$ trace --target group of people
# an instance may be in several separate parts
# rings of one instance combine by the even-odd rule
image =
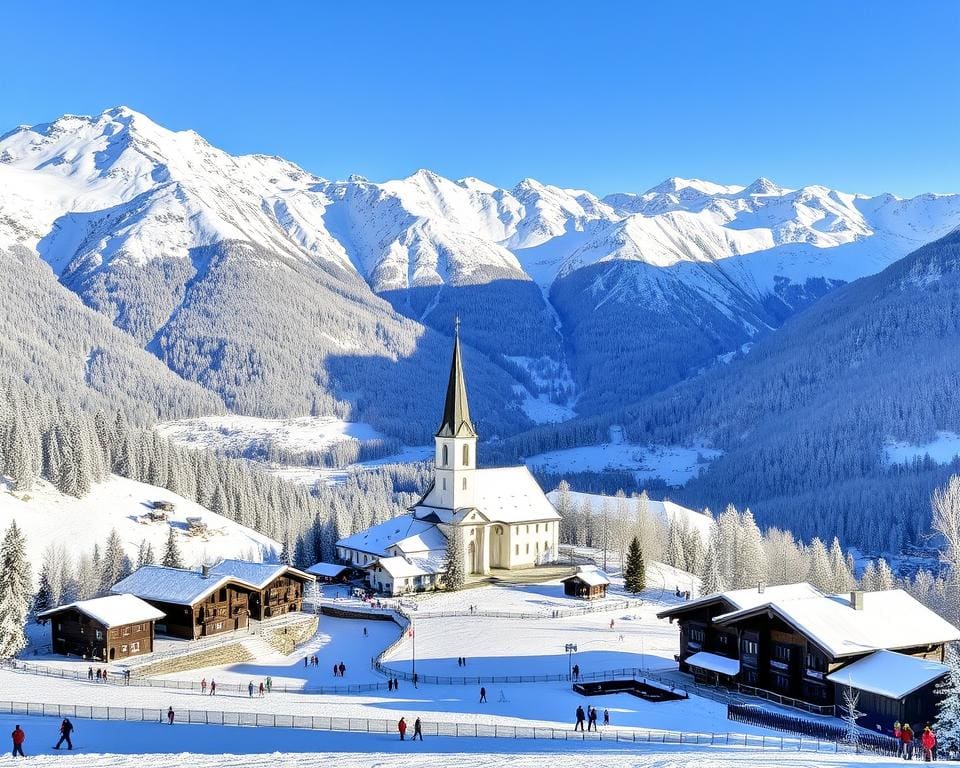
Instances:
[[[315,655],[310,656],[304,656],[304,667],[313,666],[319,666],[319,658]]]
[[[416,740],[418,736],[423,742],[422,726],[420,718],[416,717],[414,724],[414,728],[412,740]],[[401,741],[405,740],[405,735],[407,731],[408,727],[404,717],[401,717],[397,726]]]
[[[333,673],[335,677],[345,677],[346,666],[342,661],[337,664],[333,664]]]
[[[261,680],[256,688],[252,680],[248,682],[248,695],[251,699],[257,690],[260,698],[266,694],[271,692],[273,683],[272,678],[268,676],[265,680]]]
[[[95,668],[91,666],[88,669],[88,680],[92,681],[95,680],[99,682],[107,682],[108,674],[107,669]]]
[[[59,728],[59,739],[53,748],[58,751],[65,741],[69,750],[73,749],[71,735],[75,729],[72,723],[68,718],[64,718]],[[23,745],[26,739],[25,732],[18,723],[11,734],[12,742],[12,756],[15,757],[19,756],[24,757]]]
[[[467,663],[467,659],[464,657],[458,657],[458,666],[463,667],[465,667]]]
[[[907,760],[912,760],[916,755],[918,759],[921,754],[924,761],[929,762],[936,759],[936,750],[937,742],[936,735],[928,722],[920,734],[916,734],[909,723],[902,724],[895,722],[893,729],[893,734],[898,743],[898,755]]]
[[[576,721],[574,730],[592,730],[598,730],[597,722],[598,718],[597,708],[590,706],[586,712],[582,706],[578,706],[576,712]],[[609,725],[610,719],[608,708],[603,710],[603,723],[605,726]],[[585,721],[588,725],[584,728]]]
[[[202,695],[206,695],[209,686],[209,695],[214,696],[216,693],[216,689],[217,685],[215,679],[211,678],[209,685],[205,677],[200,682]]]
[[[393,691],[398,690],[399,686],[399,679],[395,678],[388,678],[388,690]]]

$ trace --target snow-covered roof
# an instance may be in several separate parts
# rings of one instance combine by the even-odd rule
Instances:
[[[396,578],[412,577],[431,574],[445,573],[445,569],[441,560],[434,558],[408,558],[397,556],[393,557],[382,557],[370,564],[367,568],[372,568],[378,565],[383,567],[391,577]]]
[[[559,515],[526,466],[480,469],[476,470],[474,503],[476,508],[492,521],[510,524],[517,523],[559,520]]]
[[[732,676],[737,675],[740,670],[740,664],[739,660],[726,657],[704,651],[700,651],[691,655],[684,660],[688,665],[716,672],[722,674]]]
[[[680,604],[658,614],[658,617],[662,618],[684,612],[700,606],[716,602],[724,602],[734,608],[734,612],[746,610],[762,605],[766,605],[773,601],[784,601],[824,596],[809,583],[801,582],[795,584],[768,586],[763,587],[762,591],[755,587],[709,594]]]
[[[111,591],[117,594],[130,594],[146,600],[153,600],[181,605],[193,605],[214,590],[228,583],[240,583],[244,586],[252,586],[241,582],[235,577],[225,575],[219,576],[212,574],[206,577],[196,570],[170,568],[156,565],[146,565],[116,584]]]
[[[209,574],[219,576],[232,576],[239,580],[252,585],[258,589],[262,589],[275,579],[288,573],[299,578],[312,581],[315,577],[313,575],[284,564],[254,562],[235,559],[226,559],[211,568]]]
[[[322,562],[318,562],[308,567],[306,571],[316,576],[331,578],[335,578],[350,568],[346,565]]]
[[[336,546],[356,550],[377,556],[387,556],[387,551],[391,546],[403,544],[402,549],[409,554],[436,549],[445,549],[446,539],[433,522],[416,519],[412,513],[407,513],[337,541]]]
[[[870,692],[892,699],[900,699],[945,675],[950,670],[946,665],[933,661],[885,650],[879,650],[828,675],[827,679],[839,685],[849,685],[856,689]]]
[[[900,649],[959,640],[960,631],[900,589],[862,593],[863,605],[859,610],[852,606],[849,595],[825,596],[814,590],[814,595],[807,598],[780,599],[771,595],[772,588],[767,590],[767,601],[714,618],[715,623],[729,624],[760,611],[768,610],[795,628],[835,658],[859,654],[881,649]]]
[[[115,627],[162,619],[165,614],[143,600],[131,594],[117,594],[93,599],[73,602],[38,614],[39,617],[47,617],[68,610],[74,609],[88,616],[107,628]]]
[[[610,585],[610,580],[606,573],[595,566],[581,566],[576,573],[561,580],[563,582],[578,579],[591,586]]]

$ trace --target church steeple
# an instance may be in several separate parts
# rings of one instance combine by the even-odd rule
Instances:
[[[442,421],[435,437],[477,437],[471,421],[464,374],[462,366],[459,337],[459,316],[455,322],[455,337],[451,367],[449,376]]]

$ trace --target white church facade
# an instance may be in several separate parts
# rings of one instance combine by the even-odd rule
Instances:
[[[394,595],[442,586],[448,536],[455,525],[462,531],[464,569],[470,574],[488,574],[493,569],[521,569],[557,560],[560,516],[525,466],[477,469],[477,434],[471,421],[458,333],[455,340],[442,421],[435,436],[434,479],[421,500],[406,514],[336,542],[337,554],[342,561],[367,570],[369,583],[377,591]]]

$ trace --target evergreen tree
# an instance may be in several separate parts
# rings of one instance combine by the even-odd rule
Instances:
[[[676,516],[671,518],[668,531],[668,549],[667,554],[668,564],[677,569],[682,570],[687,570],[686,555],[683,544],[683,534],[680,522]]]
[[[938,712],[934,726],[940,754],[948,754],[960,752],[960,652],[955,644],[949,644],[946,649],[945,662],[949,668],[948,674],[937,686],[937,691],[942,697],[938,703]]]
[[[834,575],[831,567],[829,555],[822,541],[818,538],[814,538],[810,547],[810,568],[807,580],[817,589],[826,594],[833,593]]]
[[[626,566],[624,572],[624,585],[626,590],[631,593],[637,594],[645,590],[646,582],[645,564],[639,540],[636,536],[631,539],[627,555]]]
[[[831,570],[833,575],[833,591],[839,594],[853,589],[855,585],[855,581],[851,572],[849,569],[838,538],[834,537],[829,554]]]
[[[724,583],[718,554],[715,546],[712,542],[707,551],[705,559],[705,571],[700,590],[700,595],[707,595],[722,592],[726,589]]]
[[[24,627],[31,601],[32,581],[30,568],[26,555],[26,540],[14,520],[5,533],[0,550],[0,659],[11,659],[26,646]]]
[[[752,513],[748,508],[744,512],[741,518],[741,544],[739,549],[741,554],[738,577],[735,583],[740,588],[756,587],[758,583],[765,581],[767,577],[767,567],[766,554],[763,544],[763,537]]]
[[[102,575],[101,592],[107,592],[117,583],[128,575],[132,569],[129,559],[125,553],[124,548],[116,529],[112,529],[107,541],[102,566]]]
[[[876,565],[876,572],[874,584],[874,590],[878,591],[883,590],[889,590],[894,588],[896,579],[887,561],[883,558],[879,558]]]
[[[447,546],[445,562],[445,577],[444,582],[446,590],[451,591],[461,590],[465,585],[466,579],[463,545],[463,536],[462,529],[454,524],[451,528],[447,538]]]
[[[162,558],[162,565],[166,567],[177,568],[182,568],[184,567],[180,552],[175,537],[174,529],[170,526]]]

